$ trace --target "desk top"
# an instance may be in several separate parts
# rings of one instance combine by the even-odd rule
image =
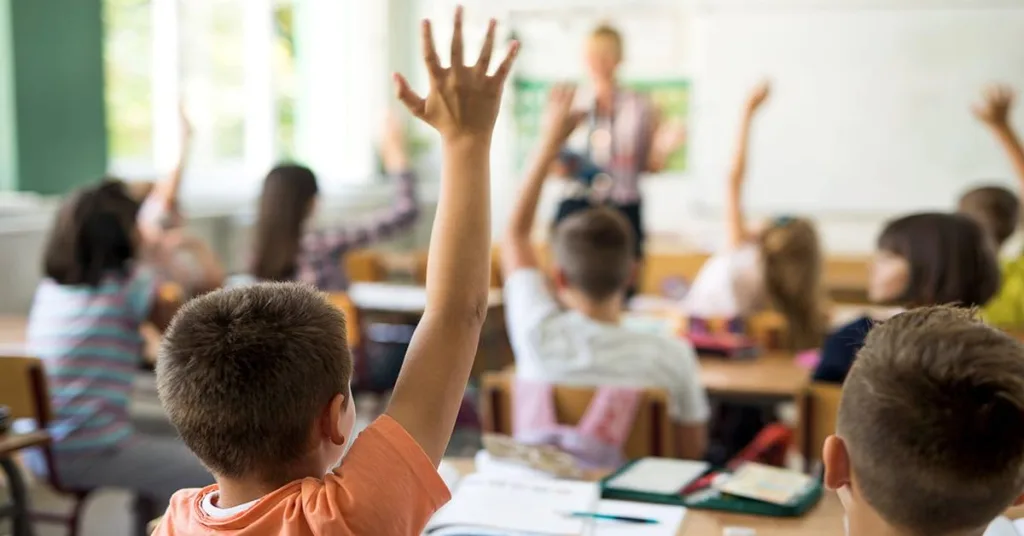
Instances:
[[[23,351],[26,337],[27,318],[23,316],[11,315],[0,315],[0,353],[14,353]]]
[[[23,434],[9,433],[4,435],[0,435],[0,457],[5,456],[26,448],[42,446],[49,442],[52,439],[48,432],[42,431],[37,431]]]
[[[804,393],[810,384],[811,371],[797,364],[792,354],[784,352],[769,352],[749,360],[734,360],[717,357],[701,357],[700,361],[702,382],[709,393],[721,395],[744,395],[794,398]]]
[[[351,284],[346,293],[356,307],[363,310],[407,314],[422,314],[426,306],[426,288],[422,286],[401,284],[383,283],[369,283],[362,282]],[[503,304],[502,292],[498,289],[491,289],[488,294],[488,308],[494,308]]]
[[[775,518],[705,511],[688,510],[678,536],[721,536],[725,527],[746,527],[755,529],[757,536],[839,536],[843,534],[843,509],[838,497],[827,491],[820,503],[812,510],[800,518]],[[472,459],[446,459],[446,461],[464,475],[473,472],[474,464]],[[593,480],[599,478],[601,474],[593,474]]]

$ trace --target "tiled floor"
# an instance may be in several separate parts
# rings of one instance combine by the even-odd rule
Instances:
[[[81,536],[112,536],[129,535],[130,526],[129,519],[131,496],[126,492],[114,490],[104,490],[90,498],[86,508]],[[151,378],[141,377],[137,383],[133,412],[139,427],[150,433],[173,433],[173,429],[167,421],[157,399]],[[34,509],[50,511],[66,511],[70,506],[69,502],[57,496],[44,485],[37,483],[30,483],[30,494]],[[471,431],[456,431],[449,448],[449,454],[457,456],[471,456],[480,448],[479,432]],[[365,428],[383,405],[379,401],[357,398],[357,431]],[[60,526],[39,524],[35,528],[37,536],[65,536],[65,531]],[[0,536],[10,535],[10,527],[0,521]],[[4,496],[6,491],[0,482],[0,496]]]

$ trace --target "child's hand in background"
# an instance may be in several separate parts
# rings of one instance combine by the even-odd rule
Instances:
[[[496,22],[492,19],[489,23],[485,40],[477,62],[474,66],[465,66],[463,56],[462,21],[462,7],[456,9],[451,47],[451,59],[449,68],[442,67],[433,42],[430,21],[424,21],[422,27],[424,58],[430,80],[430,90],[425,100],[412,90],[404,77],[396,73],[394,77],[399,98],[414,115],[434,127],[446,141],[481,137],[490,138],[499,109],[503,87],[518,50],[518,43],[513,43],[506,56],[493,75],[487,74],[494,45]]]
[[[1014,96],[1014,92],[1010,87],[1002,85],[995,85],[985,90],[984,101],[980,104],[973,106],[973,114],[980,120],[990,126],[995,127],[1005,127],[1008,123],[1008,116],[1013,104]]]
[[[771,86],[770,81],[766,80],[759,83],[752,91],[748,98],[746,109],[748,115],[754,115],[766,101],[770,95]]]
[[[561,147],[587,114],[587,111],[573,110],[573,105],[577,86],[570,84],[559,84],[553,87],[549,95],[545,116],[545,135],[548,143]]]

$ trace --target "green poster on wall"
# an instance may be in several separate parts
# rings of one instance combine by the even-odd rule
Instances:
[[[549,91],[556,81],[533,79],[519,77],[514,80],[514,119],[516,131],[516,162],[521,170],[535,148],[542,126],[543,114]],[[690,81],[685,79],[666,79],[662,80],[628,81],[624,85],[628,88],[648,95],[660,112],[662,121],[687,124],[690,93]],[[679,172],[686,169],[687,161],[687,147],[685,145],[670,157],[665,172]]]

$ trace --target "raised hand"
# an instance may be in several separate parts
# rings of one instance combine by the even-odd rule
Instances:
[[[413,114],[436,129],[447,141],[465,137],[490,137],[498,112],[504,83],[510,71],[518,50],[518,43],[514,42],[493,75],[488,74],[491,57],[494,46],[496,21],[492,19],[489,23],[484,43],[475,66],[465,66],[463,57],[462,10],[460,6],[455,13],[451,50],[450,67],[443,68],[434,46],[430,21],[424,21],[422,25],[422,37],[425,62],[430,80],[430,90],[425,99],[411,89],[406,79],[398,73],[394,75],[398,97]]]
[[[574,84],[558,84],[551,89],[545,113],[545,133],[549,142],[553,143],[560,147],[578,126],[587,113],[586,111],[573,110],[576,88]]]
[[[1009,113],[1013,105],[1014,96],[1014,92],[1009,86],[1001,85],[993,85],[985,90],[984,95],[984,100],[981,104],[975,105],[972,109],[973,113],[978,119],[987,124],[994,127],[1002,127],[1007,125]]]
[[[746,108],[747,113],[752,115],[764,104],[770,95],[771,86],[770,81],[766,80],[759,83],[751,92],[748,98]]]

